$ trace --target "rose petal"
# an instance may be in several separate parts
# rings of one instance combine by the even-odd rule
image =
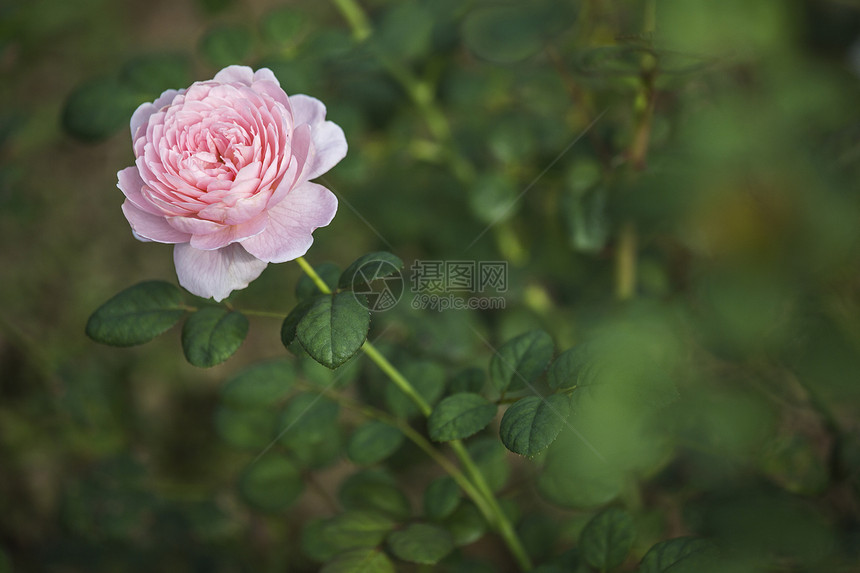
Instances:
[[[259,234],[264,231],[268,223],[268,216],[264,213],[260,213],[259,215],[249,220],[239,224],[225,226],[218,230],[212,233],[201,235],[194,235],[190,240],[191,246],[197,249],[204,250],[214,250],[222,248],[230,244],[244,240]]]
[[[118,181],[117,186],[123,193],[127,199],[139,209],[144,211],[153,215],[163,215],[158,208],[151,204],[142,193],[141,191],[145,185],[136,166],[130,166],[117,173]]]
[[[207,251],[195,249],[188,244],[178,244],[174,249],[174,261],[180,285],[193,294],[205,298],[214,298],[216,302],[223,300],[234,290],[242,289],[259,276],[268,264],[252,256],[239,245],[235,243],[219,250]]]
[[[271,69],[267,68],[260,68],[254,73],[253,80],[256,84],[257,81],[271,81],[280,86],[279,81]]]
[[[182,94],[186,90],[177,90],[171,89],[163,92],[160,97],[151,103],[147,102],[140,105],[133,114],[130,123],[131,136],[133,142],[138,136],[138,130],[143,126],[145,131],[145,126],[148,122],[150,117],[157,112],[163,107],[172,102],[176,96]]]
[[[332,122],[328,121],[313,127],[312,130],[313,146],[315,154],[309,168],[303,176],[309,179],[313,179],[327,172],[346,156],[347,150],[347,144],[344,133],[340,127]]]
[[[240,242],[249,253],[262,260],[275,263],[289,261],[305,254],[313,242],[312,232],[317,228],[328,225],[335,215],[337,208],[337,199],[327,188],[314,183],[306,182],[289,191],[282,201],[268,209],[268,225],[262,233]]]
[[[254,73],[252,69],[247,66],[231,65],[218,72],[213,79],[212,81],[226,83],[236,82],[251,86],[254,80]]]
[[[294,122],[296,126],[304,124],[308,124],[314,126],[325,121],[326,109],[325,105],[318,99],[302,94],[297,94],[289,97],[292,109]]]
[[[144,211],[127,199],[122,206],[122,210],[136,237],[163,243],[184,243],[191,240],[191,235],[180,231],[171,226],[163,216],[154,215]]]

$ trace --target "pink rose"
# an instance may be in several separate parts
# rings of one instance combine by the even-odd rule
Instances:
[[[213,80],[195,83],[186,90],[164,92],[155,102],[141,105],[130,120],[136,165],[118,172],[118,186],[127,198],[121,207],[138,240],[175,244],[174,260],[179,283],[193,294],[218,301],[257,278],[268,264],[292,260],[305,254],[313,242],[312,231],[330,223],[337,209],[337,199],[327,188],[309,181],[331,169],[346,155],[347,145],[342,129],[325,118],[326,108],[319,100],[303,95],[287,96],[271,70],[231,66],[220,71]]]

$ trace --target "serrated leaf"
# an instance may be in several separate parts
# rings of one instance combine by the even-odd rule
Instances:
[[[631,515],[625,511],[617,508],[610,508],[603,511],[591,519],[583,530],[579,538],[579,546],[583,557],[591,566],[604,571],[621,565],[632,547],[635,537],[634,521]]]
[[[443,476],[430,483],[424,492],[423,499],[424,514],[428,519],[439,520],[449,516],[457,507],[461,501],[460,489],[456,482],[449,476]]]
[[[338,279],[341,273],[340,269],[336,264],[327,262],[314,267],[314,270],[328,287],[330,291],[336,290]],[[302,300],[321,294],[323,294],[311,277],[305,274],[300,277],[296,284],[295,293],[297,299]]]
[[[427,426],[430,438],[435,441],[447,441],[466,438],[485,428],[494,419],[498,406],[479,395],[471,393],[459,393],[444,398],[434,409],[428,419]]]
[[[682,537],[659,542],[651,547],[642,560],[639,569],[639,573],[695,573],[709,570],[707,566],[715,564],[717,557],[716,547],[710,542],[701,538],[687,537]]]
[[[323,566],[319,573],[395,573],[395,569],[393,564],[389,558],[381,551],[375,548],[357,548],[339,554]]]
[[[416,392],[431,406],[437,402],[444,392],[445,384],[445,369],[435,362],[425,361],[410,361],[401,368],[401,372],[405,378],[409,380]],[[384,390],[384,398],[389,410],[396,416],[404,418],[411,418],[420,414],[417,407],[408,396],[392,383],[388,383]]]
[[[295,383],[295,369],[292,363],[278,359],[256,364],[244,370],[229,380],[221,389],[220,396],[223,403],[239,408],[261,408],[274,405],[284,399]]]
[[[207,61],[216,68],[221,68],[243,62],[250,52],[253,41],[252,33],[244,26],[222,24],[214,27],[207,31],[200,41],[200,49]]]
[[[328,520],[322,528],[323,538],[328,545],[341,550],[364,547],[375,547],[381,543],[396,524],[391,518],[381,513],[372,511],[347,511]]]
[[[354,431],[347,444],[347,456],[355,463],[361,465],[369,465],[377,463],[392,455],[402,444],[404,440],[403,434],[396,428],[384,423],[376,421],[370,421]]]
[[[92,79],[80,85],[70,93],[65,102],[62,114],[62,126],[67,133],[83,141],[94,142],[104,140],[128,125],[131,115],[143,99],[136,91],[121,83],[117,79],[108,77]]]
[[[296,325],[296,336],[304,349],[318,362],[332,369],[342,364],[359,351],[366,339],[370,323],[370,314],[366,307],[361,304],[353,292],[343,292],[332,295],[321,295],[313,298],[310,307]]]
[[[398,257],[388,252],[379,251],[364,255],[353,262],[342,273],[338,281],[338,287],[342,289],[353,289],[359,291],[366,290],[369,284],[375,280],[387,277],[399,272],[403,266],[403,261]]]
[[[423,523],[414,523],[401,530],[395,531],[388,535],[387,542],[393,554],[400,559],[414,563],[430,565],[435,564],[451,552],[454,548],[453,538],[448,531],[440,527]]]
[[[343,481],[338,491],[338,500],[346,510],[359,510],[378,511],[399,520],[405,520],[411,515],[412,509],[408,499],[393,477],[387,472],[380,470],[365,470],[353,474]]]
[[[97,309],[89,319],[86,328],[87,335],[93,340],[105,344],[124,347],[145,343],[171,328],[185,314],[182,293],[175,285],[161,281],[147,281],[129,288],[117,294]]]
[[[586,344],[579,344],[561,353],[550,365],[547,376],[547,382],[550,387],[557,390],[590,384],[594,383],[594,374],[596,369],[595,358],[591,348]]]
[[[239,483],[239,490],[244,500],[253,507],[266,511],[278,511],[286,508],[296,501],[303,491],[304,485],[300,472],[290,461],[280,456],[270,455],[253,462],[244,472]]]
[[[500,426],[500,436],[503,443],[510,451],[528,457],[532,457],[542,451],[554,441],[564,426],[570,411],[570,398],[565,395],[557,394],[545,397],[531,396],[521,399],[507,409],[502,418]]]
[[[500,393],[519,390],[526,386],[533,384],[546,368],[552,359],[553,351],[553,341],[549,334],[541,330],[534,330],[516,337],[502,345],[493,356],[490,363],[490,379],[495,389]]]
[[[225,361],[240,347],[247,334],[249,326],[247,318],[238,311],[230,311],[222,307],[204,307],[191,315],[185,323],[182,330],[182,343],[183,351],[188,362],[195,366],[202,367],[212,367]]]
[[[314,298],[301,300],[290,312],[285,318],[282,324],[281,331],[281,340],[284,347],[289,348],[295,339],[297,332],[297,325],[314,304]]]

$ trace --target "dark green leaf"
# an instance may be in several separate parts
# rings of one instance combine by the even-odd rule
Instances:
[[[470,392],[480,394],[484,387],[486,380],[486,374],[481,368],[474,367],[465,369],[459,372],[452,377],[448,385],[448,394],[454,394],[460,392]]]
[[[311,518],[302,525],[301,540],[301,548],[303,553],[315,561],[320,562],[324,562],[333,558],[337,551],[326,542],[323,535],[323,531],[327,520],[323,518]]]
[[[216,68],[222,68],[227,66],[244,62],[251,50],[253,39],[250,31],[243,26],[223,24],[213,27],[203,36],[200,42],[200,49],[207,61]]]
[[[444,392],[445,384],[445,369],[435,362],[425,361],[410,361],[401,368],[401,372],[412,385],[417,393],[432,407]],[[417,407],[408,396],[392,383],[387,383],[384,392],[386,403],[390,411],[398,417],[409,418],[417,416],[420,412]]]
[[[341,273],[340,269],[335,263],[323,263],[314,267],[314,270],[328,287],[331,292],[337,289],[337,280]],[[303,300],[323,293],[309,275],[303,274],[296,284],[295,293],[297,299]]]
[[[551,555],[559,537],[560,530],[557,518],[541,513],[530,513],[525,516],[517,523],[516,530],[528,554],[536,561],[542,561]]]
[[[330,368],[336,368],[358,352],[365,341],[370,323],[369,311],[356,298],[353,292],[343,292],[332,295],[321,295],[312,299],[312,304],[296,326],[296,336],[308,354],[320,363]]]
[[[359,291],[366,290],[373,281],[399,273],[403,266],[403,261],[398,257],[388,252],[378,251],[360,257],[350,264],[340,276],[337,286],[342,289],[351,289]]]
[[[639,569],[639,573],[696,573],[702,571],[709,571],[709,565],[713,566],[717,558],[717,552],[714,544],[701,538],[685,537],[681,537],[673,539],[662,541],[651,547],[642,560]]]
[[[88,81],[76,88],[66,99],[62,115],[62,124],[67,133],[83,141],[94,142],[104,140],[129,124],[131,116],[143,99],[139,93],[124,85],[114,78],[99,78]]]
[[[396,480],[387,472],[380,470],[366,470],[355,473],[343,481],[338,492],[338,500],[346,510],[359,510],[378,511],[399,520],[405,520],[413,513],[408,498],[398,486]]]
[[[392,519],[381,513],[372,511],[348,511],[328,520],[323,527],[322,534],[326,543],[338,550],[343,550],[364,547],[370,548],[379,545],[394,527],[395,523]]]
[[[564,426],[570,411],[570,398],[562,393],[545,397],[532,396],[521,399],[507,409],[502,418],[500,426],[500,437],[505,446],[511,451],[531,458],[542,451],[554,441]]]
[[[197,367],[212,367],[225,361],[240,347],[247,334],[249,326],[247,318],[238,311],[230,311],[222,307],[204,307],[191,315],[185,323],[182,330],[182,345],[187,361]]]
[[[599,454],[591,449],[583,436],[567,429],[559,437],[546,454],[546,461],[538,480],[538,492],[549,501],[562,507],[575,509],[596,507],[607,504],[621,494],[624,484],[624,477],[620,471],[606,462]]]
[[[472,185],[468,191],[468,201],[473,215],[481,221],[488,224],[495,224],[507,219],[516,213],[518,189],[510,178],[501,173],[492,173],[481,175]]]
[[[272,406],[284,399],[294,384],[296,375],[293,364],[285,360],[272,360],[251,366],[229,380],[222,388],[220,393],[221,399],[224,403],[238,408],[250,408]]]
[[[479,395],[471,393],[459,393],[446,397],[435,407],[428,420],[427,427],[430,438],[435,441],[447,441],[466,438],[485,428],[495,417],[497,406]]]
[[[552,359],[553,351],[553,343],[549,334],[541,330],[534,330],[518,336],[502,345],[493,356],[490,363],[490,378],[493,385],[498,392],[503,393],[508,390],[515,391],[534,383],[543,372]]]
[[[456,509],[460,502],[461,498],[460,489],[456,482],[449,476],[442,476],[430,483],[424,492],[423,501],[424,514],[428,519],[439,520],[448,516]]]
[[[610,508],[603,511],[590,520],[581,533],[579,540],[579,546],[584,559],[593,567],[604,571],[621,565],[632,547],[635,537],[634,521],[631,515],[625,511],[617,508]]]
[[[468,545],[475,542],[483,536],[487,529],[487,524],[477,507],[470,501],[462,501],[450,516],[444,519],[442,525],[451,533],[454,543],[457,547]]]
[[[244,500],[250,505],[258,509],[266,511],[277,511],[285,509],[297,500],[305,486],[298,470],[291,462],[284,458],[276,455],[268,455],[254,462],[244,471],[239,483],[239,489]]]
[[[301,300],[289,313],[282,324],[281,333],[281,340],[283,345],[288,349],[295,339],[298,324],[314,304],[315,298]]]
[[[347,456],[355,463],[361,465],[370,465],[381,461],[393,454],[401,445],[404,440],[403,434],[396,428],[384,423],[376,421],[370,421],[354,431],[347,444]]]
[[[395,556],[405,561],[415,563],[431,565],[436,563],[450,553],[454,548],[452,536],[447,530],[437,526],[421,523],[414,523],[403,529],[392,532],[387,539],[388,545]]]
[[[324,565],[319,573],[395,573],[394,565],[384,552],[378,549],[369,547],[352,549],[339,554],[335,558]]]
[[[550,387],[557,390],[593,383],[595,364],[594,356],[587,344],[578,344],[559,355],[553,362],[548,371],[547,382]]]
[[[114,346],[130,346],[145,343],[169,329],[185,314],[182,293],[175,285],[161,281],[149,281],[140,283],[121,292],[106,302],[93,313],[86,326],[86,334],[95,341]]]

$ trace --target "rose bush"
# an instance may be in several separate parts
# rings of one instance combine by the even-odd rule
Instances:
[[[329,170],[345,156],[348,144],[340,127],[325,119],[326,107],[317,99],[303,95],[287,96],[271,70],[229,65],[209,81],[196,82],[184,90],[168,90],[152,103],[143,103],[134,113],[130,124],[136,163],[118,173],[118,186],[127,198],[121,208],[139,240],[175,244],[174,260],[179,283],[193,294],[219,301],[256,279],[268,264],[292,260],[305,254],[313,242],[312,231],[330,223],[337,209],[337,199],[327,188],[309,181]]]

